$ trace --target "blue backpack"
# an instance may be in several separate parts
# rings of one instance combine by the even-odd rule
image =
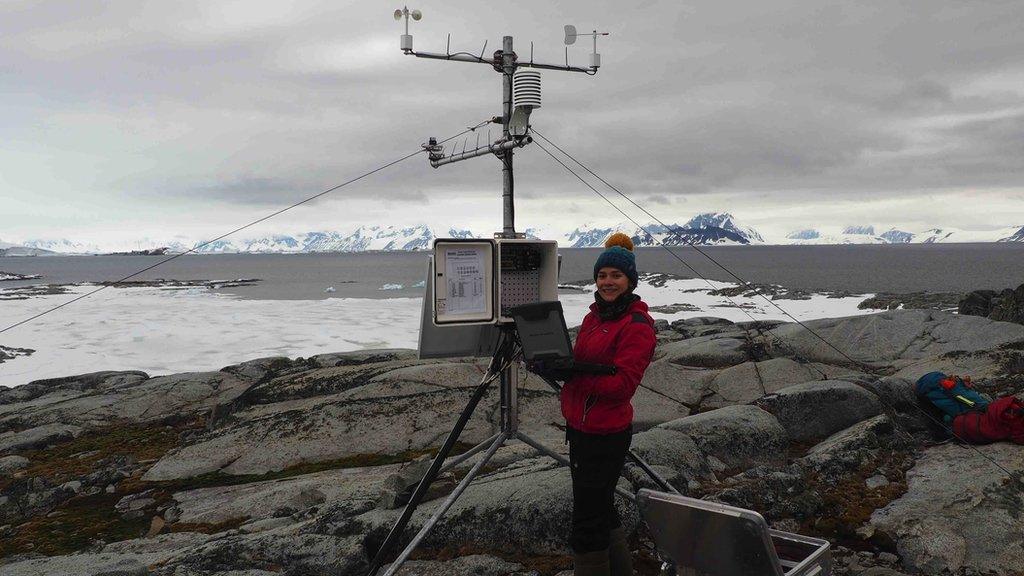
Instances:
[[[922,401],[926,401],[937,408],[941,412],[946,423],[950,423],[956,417],[967,412],[984,412],[990,402],[973,388],[969,377],[952,376],[937,371],[926,374],[918,379],[914,387],[916,396]]]

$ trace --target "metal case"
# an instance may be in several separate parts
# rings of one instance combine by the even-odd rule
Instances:
[[[700,576],[829,576],[831,572],[830,544],[824,540],[770,529],[762,516],[754,511],[642,488],[637,498],[642,517],[650,528],[659,551],[673,561],[681,574]]]

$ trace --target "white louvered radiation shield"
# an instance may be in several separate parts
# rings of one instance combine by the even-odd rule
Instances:
[[[513,103],[516,108],[521,107],[529,109],[541,108],[541,75],[539,71],[531,69],[519,69],[514,73],[513,80]]]

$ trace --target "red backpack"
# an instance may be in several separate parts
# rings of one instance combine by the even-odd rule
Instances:
[[[985,444],[998,441],[1009,440],[1019,444],[1024,444],[1024,404],[1014,396],[1001,397],[990,404],[984,412],[966,412],[955,417],[953,421],[953,430],[958,438],[973,444]]]

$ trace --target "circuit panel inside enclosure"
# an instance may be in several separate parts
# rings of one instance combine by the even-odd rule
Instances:
[[[510,309],[518,306],[537,302],[541,300],[541,269],[544,259],[544,255],[538,247],[525,244],[517,244],[503,243],[500,248],[500,312],[502,316],[508,316]]]

